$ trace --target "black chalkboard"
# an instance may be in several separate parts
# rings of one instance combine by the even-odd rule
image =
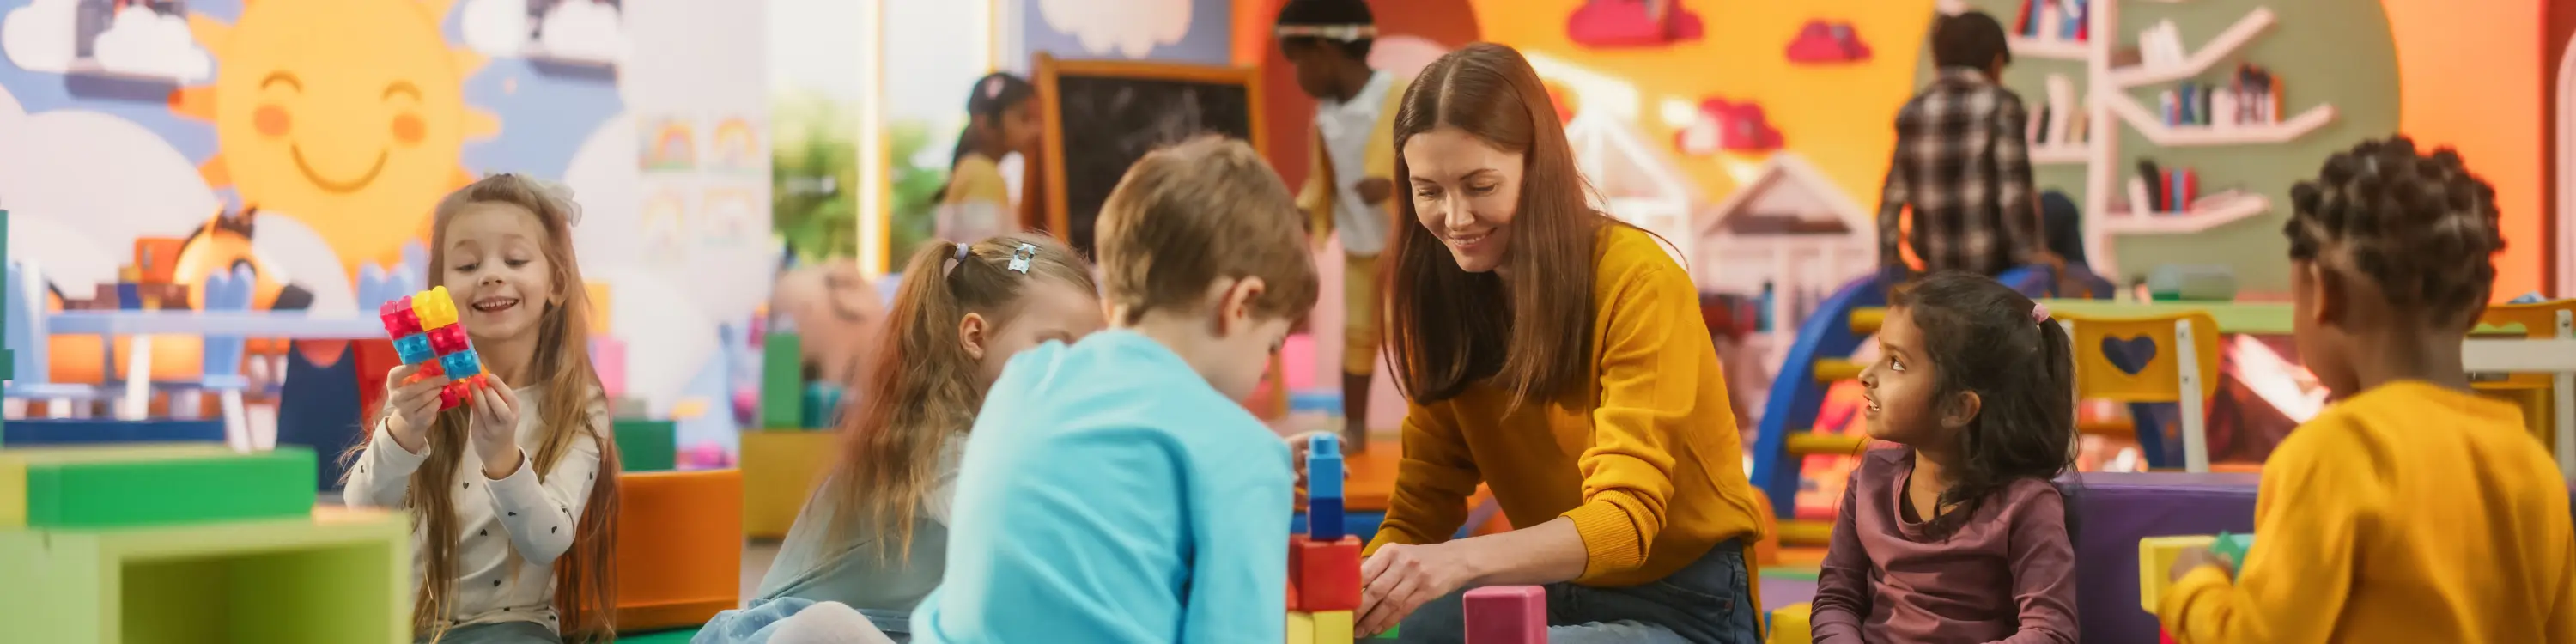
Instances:
[[[1116,61],[1058,61],[1041,55],[1036,79],[1045,120],[1044,153],[1048,229],[1086,255],[1091,255],[1093,225],[1106,198],[1133,163],[1152,150],[1202,134],[1216,134],[1244,140],[1261,150],[1257,81],[1251,69]]]

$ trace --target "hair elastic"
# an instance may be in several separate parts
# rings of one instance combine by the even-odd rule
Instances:
[[[2033,323],[2045,323],[2051,319],[2051,313],[2049,308],[2043,303],[2035,303],[2030,313]]]
[[[952,275],[956,268],[966,262],[972,252],[969,244],[958,243],[953,245],[954,251],[950,261],[946,266],[943,276]]]
[[[1333,24],[1331,25],[1282,25],[1275,28],[1274,36],[1279,38],[1298,37],[1309,37],[1346,42],[1376,38],[1378,28],[1369,24]]]
[[[1012,257],[1007,265],[1008,269],[1026,276],[1028,272],[1037,249],[1033,244],[1021,243],[1015,249]]]

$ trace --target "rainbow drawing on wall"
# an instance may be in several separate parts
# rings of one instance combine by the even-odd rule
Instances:
[[[710,162],[714,167],[727,170],[750,171],[761,169],[760,151],[756,133],[747,119],[738,116],[725,119],[715,127],[712,138],[713,148]]]
[[[765,233],[769,222],[759,216],[759,205],[754,192],[740,188],[714,188],[708,190],[705,199],[705,208],[708,225],[707,233],[713,243],[723,244],[739,241],[752,235]]]
[[[641,225],[647,252],[668,261],[678,262],[688,249],[686,225],[687,205],[684,195],[672,190],[663,190],[650,197],[643,206]]]
[[[639,148],[643,156],[641,166],[647,170],[681,170],[694,169],[698,163],[695,136],[692,126],[684,119],[666,118],[653,121],[645,128],[643,143]]]

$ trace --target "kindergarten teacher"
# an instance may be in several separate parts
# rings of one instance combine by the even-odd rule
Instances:
[[[1477,43],[1438,59],[1406,91],[1395,126],[1401,213],[1420,225],[1401,226],[1393,245],[1386,304],[1395,380],[1412,402],[1402,428],[1402,458],[1385,523],[1368,548],[1357,630],[1370,635],[1401,623],[1405,642],[1462,641],[1462,592],[1488,585],[1545,585],[1552,642],[1752,643],[1759,640],[1744,548],[1759,536],[1755,493],[1742,470],[1740,439],[1693,283],[1655,236],[1592,209],[1560,121],[1539,78],[1518,51]],[[1450,541],[1467,516],[1466,501],[1481,481],[1488,484],[1514,530]]]

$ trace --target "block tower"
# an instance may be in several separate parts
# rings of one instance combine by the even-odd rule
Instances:
[[[386,302],[380,308],[380,315],[401,361],[405,364],[420,366],[420,370],[404,383],[442,375],[450,377],[452,381],[441,390],[441,410],[466,404],[474,388],[486,382],[478,358],[458,318],[458,312],[447,290],[441,285],[413,295]]]
[[[1286,644],[1350,644],[1354,637],[1354,613],[1360,602],[1361,542],[1357,537],[1343,534],[1343,462],[1336,435],[1322,434],[1312,436],[1306,461],[1308,533],[1290,537]]]

